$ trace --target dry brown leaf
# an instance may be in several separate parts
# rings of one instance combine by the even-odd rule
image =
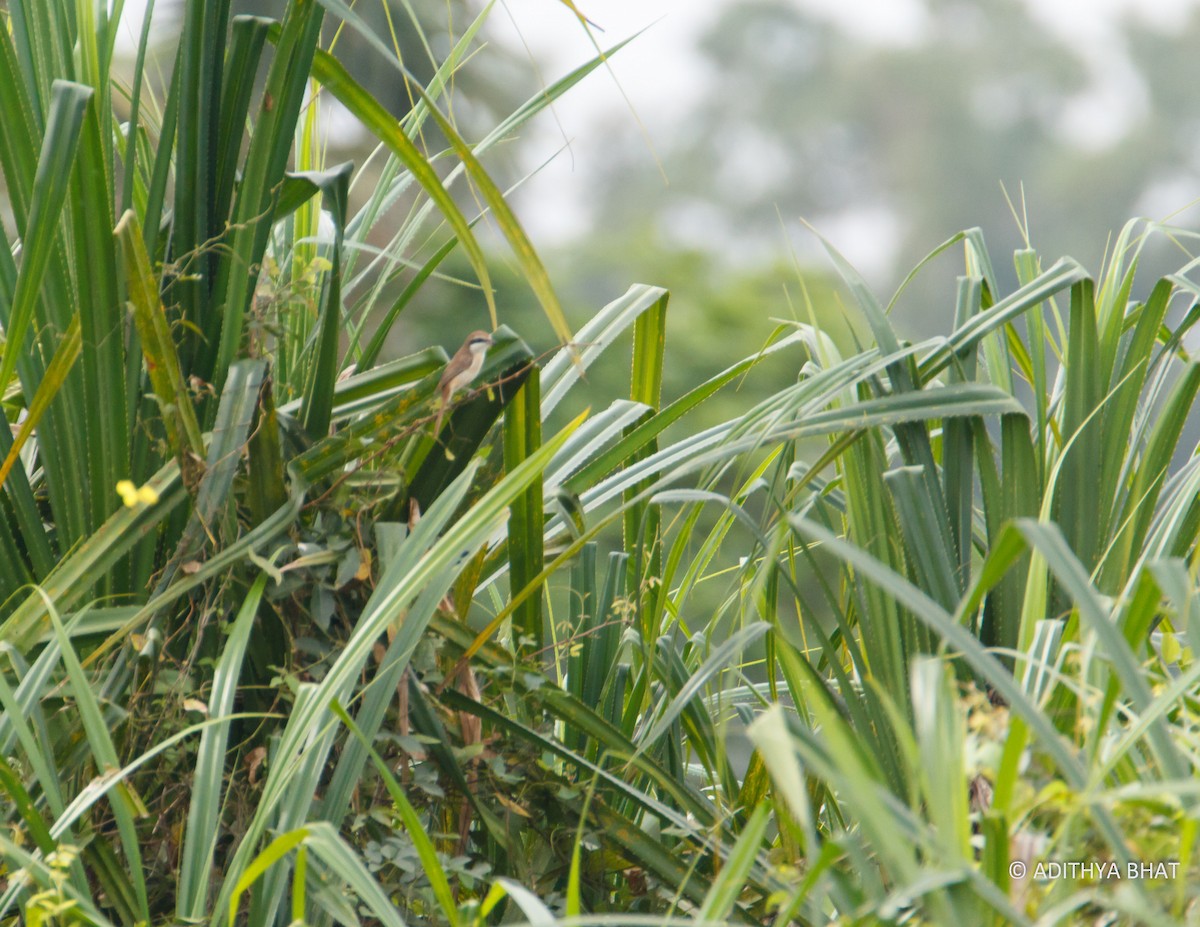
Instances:
[[[248,772],[248,777],[250,785],[256,785],[258,781],[258,776],[259,770],[266,758],[266,747],[260,746],[250,751],[247,755],[245,762]]]
[[[464,660],[457,665],[455,685],[456,690],[476,702],[481,701],[481,695],[475,675],[469,663]],[[481,720],[476,716],[465,711],[459,713],[459,720],[464,746],[471,746],[481,742]]]
[[[514,801],[501,793],[497,793],[493,796],[506,808],[516,814],[525,818],[530,818],[533,816],[530,813]]]

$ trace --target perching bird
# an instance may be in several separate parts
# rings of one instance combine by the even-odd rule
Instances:
[[[447,364],[445,368],[438,386],[440,402],[434,431],[435,436],[439,433],[443,418],[455,392],[468,386],[478,375],[482,367],[488,348],[494,344],[492,337],[485,331],[473,331]]]

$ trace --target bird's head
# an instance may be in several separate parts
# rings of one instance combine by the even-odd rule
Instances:
[[[481,330],[478,330],[471,333],[466,340],[466,346],[472,354],[478,355],[486,352],[488,348],[494,344],[494,340],[488,333]]]

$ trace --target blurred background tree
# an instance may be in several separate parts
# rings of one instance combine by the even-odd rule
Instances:
[[[1132,214],[1162,219],[1196,199],[1200,176],[1195,144],[1200,118],[1186,80],[1200,24],[1194,4],[1143,4],[1140,9],[1090,11],[1066,26],[1055,5],[1006,0],[982,4],[957,0],[924,0],[912,31],[880,40],[830,17],[831,3],[794,0],[737,0],[723,4],[702,35],[694,105],[682,105],[662,119],[641,111],[670,183],[666,184],[629,112],[612,111],[593,132],[608,143],[594,186],[582,249],[606,251],[595,239],[632,242],[637,254],[653,241],[663,250],[703,251],[734,276],[780,261],[792,246],[824,267],[801,218],[832,238],[886,295],[931,248],[963,228],[981,225],[998,256],[1024,245],[1024,224],[1042,253],[1071,255],[1098,269],[1105,230],[1117,230]],[[901,329],[915,336],[946,330],[953,294],[925,287],[919,279],[899,308]],[[1178,265],[1179,256],[1162,247],[1144,278]],[[1166,6],[1176,9],[1177,23],[1165,16]],[[1160,22],[1145,18],[1158,9]]]
[[[851,312],[830,296],[827,264],[801,220],[810,222],[853,260],[884,296],[925,253],[962,228],[982,225],[994,254],[1007,255],[1029,238],[1045,254],[1070,254],[1098,270],[1105,231],[1118,229],[1131,214],[1162,218],[1189,204],[1200,187],[1200,162],[1194,154],[1200,119],[1186,79],[1200,25],[1194,2],[1110,6],[1067,21],[1058,7],[1024,0],[913,0],[913,28],[883,36],[835,13],[830,0],[726,0],[702,12],[683,8],[660,31],[700,16],[699,63],[664,60],[663,68],[688,67],[698,91],[665,112],[644,102],[639,84],[627,105],[585,113],[585,130],[546,128],[556,116],[488,154],[486,166],[503,186],[516,186],[551,158],[581,159],[561,197],[539,180],[514,199],[544,255],[571,319],[578,325],[635,279],[671,287],[670,336],[705,375],[720,368],[719,356],[743,356],[764,341],[777,319],[806,318],[809,299],[819,320],[848,349]],[[492,16],[474,46],[480,51],[458,75],[449,106],[467,139],[565,72],[540,34],[525,47],[503,33],[508,16]],[[378,35],[396,43],[409,71],[421,81],[484,5],[478,0],[425,4],[378,0],[354,5],[355,13]],[[446,319],[462,320],[462,334],[477,324],[482,298],[451,260],[441,285],[426,288],[388,346],[392,355],[447,335]],[[341,57],[361,81],[400,117],[410,106],[410,95],[394,68],[354,29],[343,28]],[[944,274],[928,274],[908,289],[896,312],[899,329],[914,338],[946,329],[954,302]],[[326,113],[332,147],[361,164],[370,153],[367,138],[344,130],[333,106]],[[1144,259],[1146,279],[1178,266],[1179,256],[1160,243]],[[547,215],[574,210],[576,232],[557,238],[537,234]],[[507,292],[499,269],[500,301],[519,326],[528,295],[519,283]],[[284,0],[241,0],[238,11],[278,17]],[[584,3],[580,8],[604,27],[611,11]],[[155,16],[169,22],[173,3],[160,0]],[[624,37],[608,31],[595,36],[603,47]],[[612,81],[601,69],[589,81]],[[581,105],[573,96],[556,110]],[[581,28],[567,17],[561,29]]]

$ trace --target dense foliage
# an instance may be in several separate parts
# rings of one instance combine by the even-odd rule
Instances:
[[[664,398],[665,368],[692,369],[666,339],[667,291],[637,284],[570,332],[543,267],[479,158],[600,62],[566,76],[475,143],[458,135],[445,95],[477,39],[478,19],[398,120],[321,45],[325,21],[362,24],[340,0],[292,0],[282,22],[231,16],[228,0],[186,2],[175,68],[163,90],[110,80],[115,26],[94,4],[10,3],[0,39],[0,157],[15,230],[0,249],[0,793],[0,924],[576,923],[581,922],[887,923],[1186,922],[1195,916],[1197,665],[1195,657],[1200,464],[1186,442],[1200,371],[1189,352],[1200,292],[1185,270],[1133,298],[1138,256],[1152,229],[1131,223],[1097,280],[1070,258],[1045,268],[1032,250],[1016,254],[1018,285],[1006,293],[978,230],[959,234],[935,251],[964,254],[949,334],[914,344],[897,337],[887,311],[832,247],[829,257],[855,307],[853,352],[825,332],[826,305],[779,329],[764,348]],[[415,295],[456,248],[478,278],[481,315],[493,305],[489,269],[465,201],[499,227],[560,346],[543,358],[502,321],[476,385],[442,405],[440,346],[384,363],[384,342]],[[355,166],[322,164],[316,93],[333,94],[379,141],[385,166],[363,191]],[[720,393],[720,421],[698,426],[696,412]],[[482,323],[445,318],[447,344]],[[402,74],[395,52],[366,29],[362,37]],[[734,388],[771,371],[753,404]]]

